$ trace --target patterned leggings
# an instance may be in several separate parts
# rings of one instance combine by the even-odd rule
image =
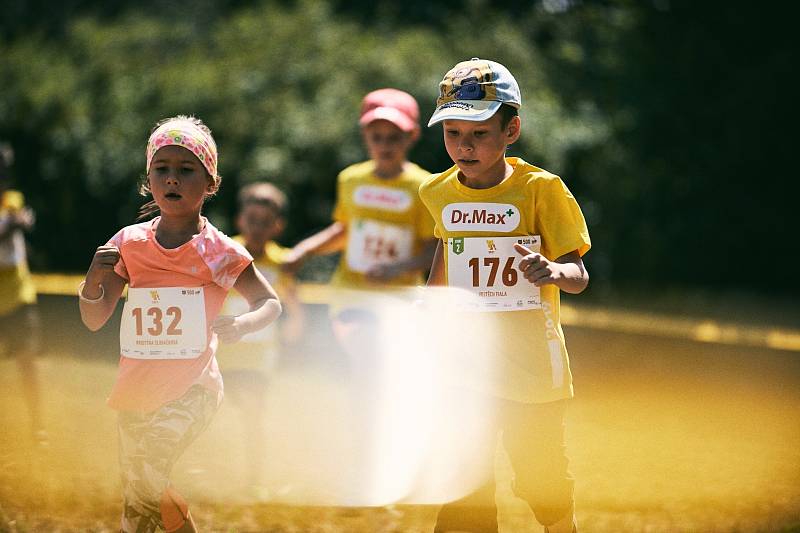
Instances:
[[[218,394],[200,386],[193,386],[180,398],[164,405],[155,411],[143,414],[125,411],[118,413],[120,463],[124,505],[121,528],[124,533],[151,533],[163,526],[160,510],[161,495],[169,485],[169,474],[175,462],[192,441],[207,427],[218,407]]]

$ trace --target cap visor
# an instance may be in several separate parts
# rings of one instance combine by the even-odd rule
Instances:
[[[471,100],[455,100],[441,105],[435,110],[428,123],[429,127],[439,122],[446,120],[455,120],[482,121],[491,118],[503,103],[497,101]]]
[[[367,112],[360,118],[359,123],[362,127],[377,120],[386,120],[393,124],[405,132],[410,132],[417,128],[417,123],[400,111],[394,108],[386,107],[377,107]]]

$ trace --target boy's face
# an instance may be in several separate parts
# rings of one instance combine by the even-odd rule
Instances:
[[[391,122],[384,120],[376,120],[363,127],[362,132],[365,144],[370,157],[376,164],[377,173],[392,173],[401,169],[410,148],[414,140],[414,134],[405,132]]]
[[[505,172],[505,149],[519,138],[520,130],[520,121],[518,117],[514,117],[505,128],[502,127],[500,113],[496,114],[486,121],[445,120],[443,124],[444,143],[448,154],[460,170],[463,176],[472,181],[487,183],[503,177]]]
[[[262,247],[269,241],[277,238],[282,231],[284,226],[283,218],[271,206],[256,204],[246,204],[240,212],[237,218],[237,226],[240,233],[244,238],[247,243],[257,247]]]

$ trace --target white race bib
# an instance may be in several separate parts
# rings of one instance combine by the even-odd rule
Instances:
[[[447,259],[448,285],[465,289],[478,297],[463,306],[470,310],[481,311],[513,311],[541,308],[540,289],[525,279],[517,267],[522,257],[513,247],[516,242],[535,252],[539,252],[541,244],[540,236],[496,237],[464,237],[447,239]]]
[[[373,266],[378,264],[393,263],[406,260],[412,257],[413,245],[413,234],[411,228],[405,226],[381,222],[369,219],[357,219],[350,226],[348,230],[347,265],[353,271],[363,273]]]
[[[207,349],[207,331],[204,292],[202,287],[183,288],[179,287],[129,288],[120,328],[120,345],[122,355],[132,358],[143,359],[193,359],[198,357]]]

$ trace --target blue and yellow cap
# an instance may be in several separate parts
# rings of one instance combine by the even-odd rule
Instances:
[[[504,102],[517,108],[521,107],[521,93],[516,80],[506,67],[494,61],[473,58],[456,64],[446,75],[440,83],[436,109],[428,122],[428,126],[450,119],[458,120],[481,121],[491,118]]]

